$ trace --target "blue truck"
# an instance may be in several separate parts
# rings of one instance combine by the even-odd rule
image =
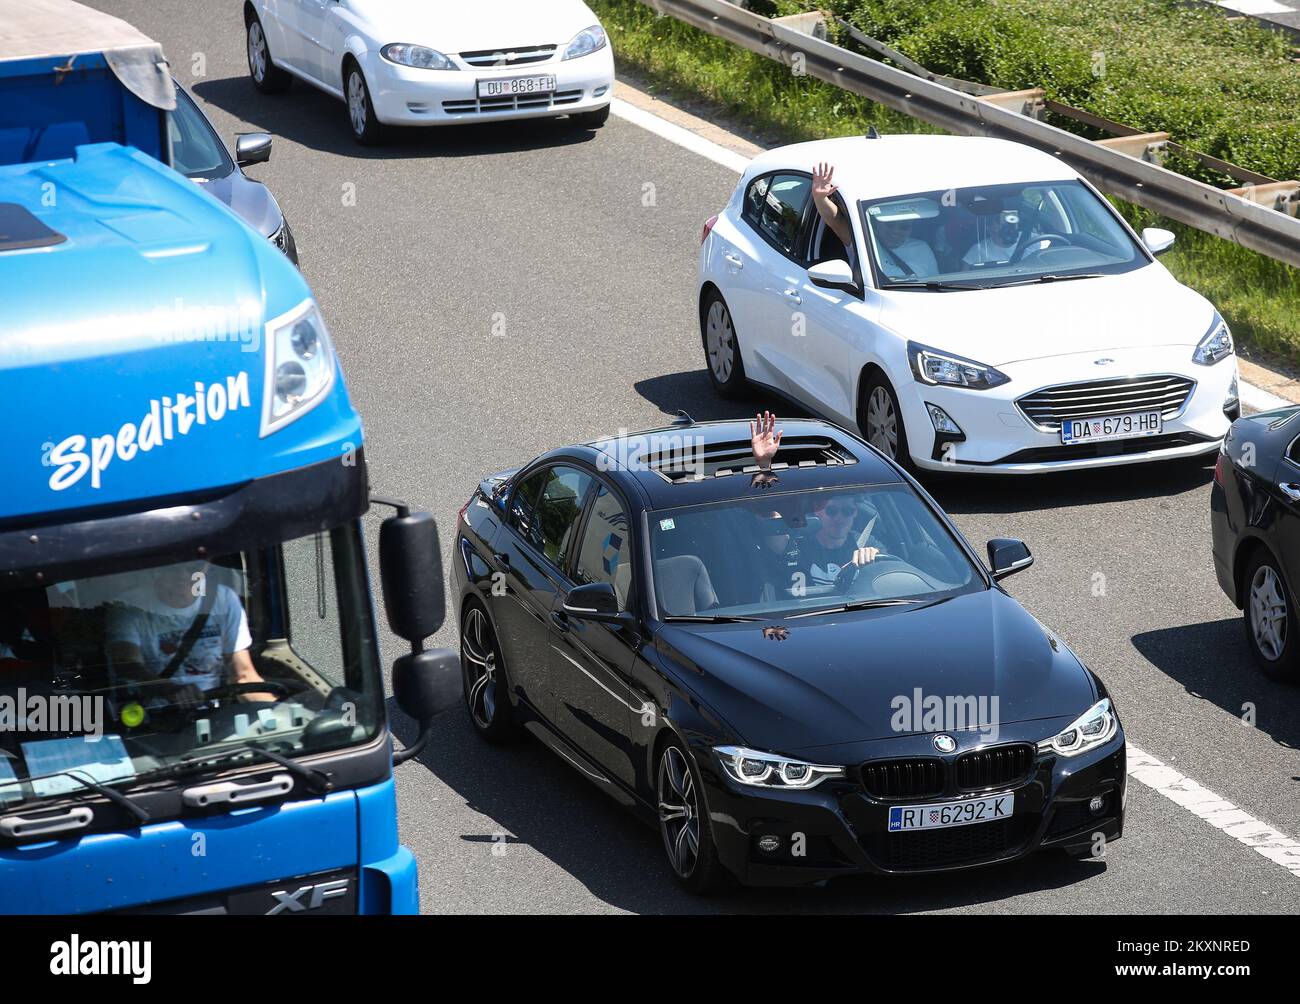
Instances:
[[[378,529],[379,567],[388,626],[411,647],[391,668],[396,704],[420,725],[418,736],[394,757],[361,519],[371,504],[361,422],[350,401],[327,326],[304,278],[273,245],[159,159],[168,78],[157,53],[91,19],[56,32],[50,53],[30,59],[34,19],[10,25],[0,42],[1,144],[25,128],[24,155],[0,164],[0,396],[4,417],[0,498],[0,913],[412,913],[418,908],[416,863],[398,839],[393,767],[427,743],[433,716],[460,697],[457,657],[423,645],[444,620],[441,556],[434,519],[399,502]],[[5,72],[4,47],[25,29],[22,72]],[[106,121],[124,142],[95,142]]]

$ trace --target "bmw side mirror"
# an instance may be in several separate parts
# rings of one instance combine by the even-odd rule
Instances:
[[[631,613],[620,610],[617,596],[613,586],[609,583],[600,582],[577,586],[568,593],[563,604],[563,612],[571,617],[606,623],[630,624],[634,618]]]
[[[987,550],[989,565],[994,579],[999,580],[1031,566],[1034,559],[1027,545],[1019,539],[998,538],[988,541]]]
[[[270,134],[262,132],[238,134],[236,138],[236,161],[240,167],[269,161],[271,155],[273,138]]]
[[[1159,256],[1171,248],[1175,242],[1177,236],[1169,230],[1157,228],[1144,228],[1141,233],[1142,242],[1154,256]]]
[[[853,278],[852,270],[846,261],[840,260],[833,260],[815,264],[807,269],[809,280],[818,287],[836,289],[847,291],[856,291],[857,286]]]

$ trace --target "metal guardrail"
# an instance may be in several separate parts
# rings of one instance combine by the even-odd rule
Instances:
[[[1259,191],[1259,186],[1246,190],[1265,204],[1175,173],[1141,157],[1148,143],[1168,142],[1157,134],[1119,137],[1123,142],[1093,141],[1024,114],[1025,99],[1006,92],[971,95],[934,79],[928,79],[838,46],[812,34],[808,19],[770,19],[722,0],[638,0],[650,8],[778,62],[800,67],[801,72],[956,134],[989,136],[1020,142],[1059,157],[1103,191],[1285,263],[1300,267],[1300,221],[1271,206],[1288,204],[1285,192]],[[1136,148],[1135,139],[1147,141],[1137,157],[1124,151]]]

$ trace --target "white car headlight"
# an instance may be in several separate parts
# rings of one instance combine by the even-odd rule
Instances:
[[[380,51],[384,58],[397,64],[415,68],[437,70],[453,70],[457,67],[446,55],[434,49],[418,45],[402,43],[394,43],[383,46]]]
[[[1217,311],[1209,330],[1196,347],[1193,357],[1193,362],[1203,365],[1211,365],[1232,354],[1234,350],[1234,344],[1229,328]]]
[[[310,298],[292,311],[268,323],[266,346],[267,361],[261,436],[266,436],[302,416],[326,397],[334,382],[336,364],[333,346],[317,305]]]
[[[1053,752],[1068,757],[1074,756],[1106,743],[1116,734],[1118,723],[1109,700],[1104,698],[1055,736],[1038,744],[1039,752]]]
[[[604,47],[607,43],[607,37],[603,28],[598,24],[585,29],[577,34],[571,41],[566,48],[562,58],[566,60],[587,55]]]
[[[907,349],[910,363],[915,379],[925,384],[956,386],[979,390],[992,388],[1009,382],[1011,378],[994,368],[953,354],[941,352],[918,343],[908,342]]]
[[[827,778],[841,778],[845,775],[840,767],[818,765],[790,759],[774,754],[738,747],[725,746],[713,748],[729,777],[740,783],[763,788],[784,788],[807,789],[813,788]]]

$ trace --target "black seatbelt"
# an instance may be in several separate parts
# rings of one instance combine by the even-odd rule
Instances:
[[[880,246],[904,271],[906,276],[911,277],[915,277],[915,273],[899,255],[882,243]]]
[[[166,679],[175,674],[192,650],[208,620],[209,614],[215,602],[215,594],[206,592],[201,601],[199,611],[196,615],[194,620],[183,636],[176,651],[160,675],[159,679]]]

